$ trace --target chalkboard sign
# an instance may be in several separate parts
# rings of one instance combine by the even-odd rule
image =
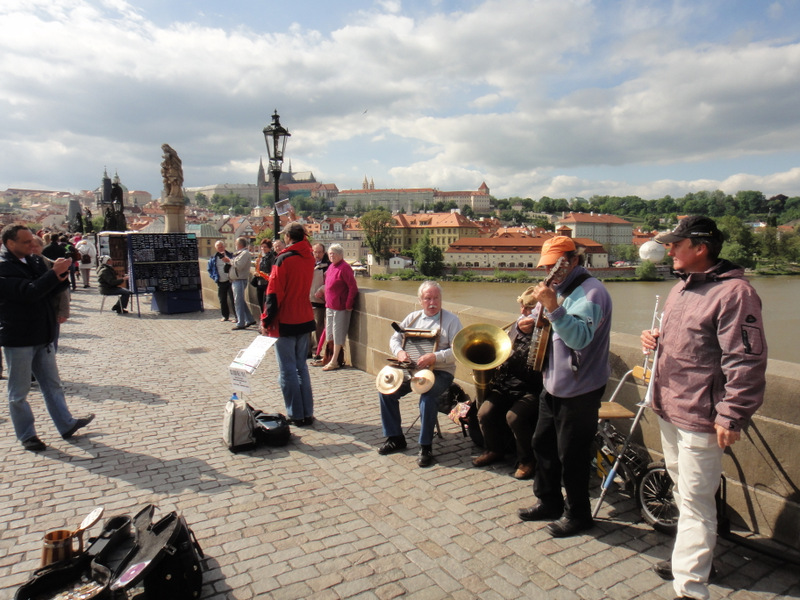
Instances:
[[[195,234],[169,233],[157,234],[135,233],[127,236],[128,247],[129,270],[131,277],[131,291],[136,294],[145,293],[188,291],[196,291],[202,289],[198,259],[197,239]]]

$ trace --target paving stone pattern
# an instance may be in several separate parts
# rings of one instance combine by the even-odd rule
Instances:
[[[74,527],[97,505],[105,506],[105,516],[135,512],[145,503],[157,503],[160,512],[179,510],[194,530],[206,554],[204,599],[390,599],[645,598],[670,599],[674,593],[649,568],[669,555],[670,539],[641,523],[633,502],[620,493],[610,493],[595,528],[583,536],[553,540],[540,523],[520,523],[515,511],[534,502],[530,483],[511,478],[512,462],[476,470],[469,462],[478,451],[453,422],[440,417],[444,440],[434,440],[435,465],[425,470],[415,465],[417,426],[411,428],[408,451],[382,458],[375,451],[383,439],[373,375],[349,368],[327,373],[311,368],[317,420],[311,428],[294,428],[290,445],[232,454],[221,443],[221,415],[231,390],[227,367],[240,349],[247,347],[257,332],[231,330],[233,323],[219,322],[219,311],[165,316],[150,311],[148,297],[141,297],[142,317],[102,312],[95,288],[73,293],[73,317],[62,327],[58,363],[73,414],[96,413],[97,418],[84,433],[67,442],[58,436],[36,389],[30,395],[39,434],[49,449],[39,454],[24,451],[15,439],[6,408],[0,414],[0,451],[4,459],[0,479],[0,600],[8,600],[39,564],[44,531]],[[797,569],[721,540],[717,560],[721,578],[712,588],[712,597],[741,600],[800,597]],[[277,382],[277,367],[271,350],[252,378],[251,404],[268,411],[285,412]],[[417,414],[417,396],[408,395],[402,405],[407,427]]]

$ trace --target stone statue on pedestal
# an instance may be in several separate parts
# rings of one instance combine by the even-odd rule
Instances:
[[[161,165],[161,170],[165,192],[167,197],[166,201],[178,199],[182,204],[184,199],[183,188],[183,175],[182,162],[176,151],[167,144],[162,144],[163,158]]]

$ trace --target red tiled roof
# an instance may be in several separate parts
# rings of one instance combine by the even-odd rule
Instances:
[[[570,213],[563,218],[559,219],[559,223],[599,223],[632,225],[632,223],[614,215],[604,214],[578,213]]]

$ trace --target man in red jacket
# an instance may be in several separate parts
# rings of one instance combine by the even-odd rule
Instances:
[[[678,528],[671,560],[655,564],[654,571],[663,578],[672,581],[675,593],[681,598],[709,599],[707,583],[711,572],[717,525],[715,494],[719,485],[724,450],[740,439],[742,430],[763,401],[767,360],[767,347],[764,338],[760,298],[746,279],[742,268],[718,257],[723,244],[723,236],[712,219],[700,215],[684,218],[673,231],[656,236],[655,241],[668,245],[674,268],[681,279],[668,295],[659,329],[653,332],[643,331],[641,337],[643,351],[659,349],[653,377],[652,408],[659,418],[663,451],[668,472],[675,485],[674,494],[679,510]]]
[[[290,223],[282,231],[287,247],[277,258],[271,272],[261,323],[261,334],[279,338],[275,344],[276,356],[280,372],[279,379],[289,422],[298,426],[310,425],[313,421],[313,397],[306,359],[308,355],[310,332],[315,330],[315,320],[309,297],[315,263],[314,257],[303,226],[299,223]]]

